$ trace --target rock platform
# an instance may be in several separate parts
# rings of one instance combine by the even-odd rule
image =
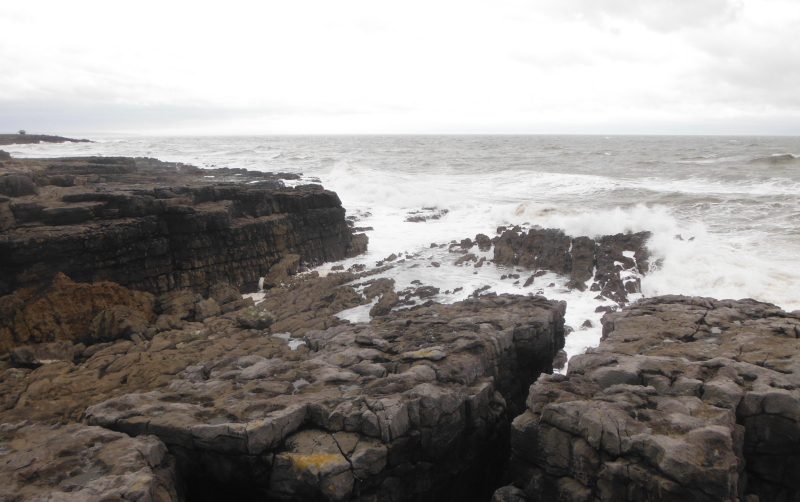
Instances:
[[[186,500],[206,500],[210,494],[248,487],[241,497],[267,497],[278,500],[422,500],[455,499],[456,493],[472,497],[477,489],[488,497],[500,478],[507,454],[508,421],[522,408],[527,387],[543,371],[551,371],[553,357],[563,345],[563,304],[538,297],[488,295],[447,306],[431,303],[385,314],[366,324],[351,324],[334,319],[330,312],[370,302],[346,282],[375,279],[347,272],[326,277],[298,277],[271,291],[266,301],[297,306],[275,312],[269,328],[292,325],[294,333],[248,328],[242,313],[262,306],[245,306],[222,314],[223,307],[240,302],[229,292],[216,313],[197,321],[203,298],[184,291],[155,299],[155,318],[145,318],[141,327],[110,342],[66,343],[61,360],[31,360],[5,370],[0,378],[3,400],[0,422],[54,424],[81,422],[138,438],[156,436],[168,449],[180,481],[186,484]],[[17,459],[16,449],[5,459]]]
[[[89,143],[93,141],[85,139],[75,139],[58,136],[50,135],[24,134],[0,134],[0,145],[27,144],[31,144],[43,142],[46,143],[63,143],[67,142],[84,143]]]
[[[643,300],[618,312],[604,315],[604,337],[599,346],[571,359],[568,374],[543,376],[531,387],[526,411],[513,421],[511,469],[515,483],[495,493],[495,501],[732,501],[800,501],[800,365],[800,312],[788,313],[772,305],[750,300],[718,300],[694,297],[666,296]]]

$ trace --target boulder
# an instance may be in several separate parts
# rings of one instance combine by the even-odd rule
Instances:
[[[235,286],[228,284],[218,284],[211,287],[209,291],[208,297],[216,301],[220,306],[231,302],[242,300],[242,296],[239,291]]]
[[[271,267],[269,273],[264,278],[263,286],[267,289],[278,286],[290,276],[296,274],[300,263],[300,256],[295,254],[284,256],[278,263],[277,263]]]
[[[206,319],[220,315],[222,312],[219,304],[212,298],[207,298],[209,299],[199,301],[195,304],[194,313],[194,320],[197,322],[202,322]]]
[[[0,425],[0,441],[3,446],[0,467],[0,499],[12,501],[56,500],[68,502],[96,502],[112,500],[135,500],[141,502],[179,502],[174,459],[168,453],[164,444],[152,435],[134,438],[98,427],[89,427],[78,424],[48,426],[40,424],[4,424]]]
[[[251,329],[264,330],[269,328],[275,320],[275,317],[261,304],[255,306],[247,307],[238,312],[236,316],[236,320],[241,327]]]
[[[148,317],[143,313],[125,305],[116,305],[101,312],[92,320],[91,333],[91,340],[84,340],[89,343],[106,342],[113,341],[119,339],[129,339],[134,335],[139,335],[144,333],[150,326]]]
[[[0,176],[0,195],[5,195],[11,197],[19,197],[27,195],[39,195],[39,189],[30,177],[22,174],[9,173],[2,176]]]
[[[41,214],[42,220],[46,225],[71,225],[84,222],[94,218],[94,212],[91,207],[83,206],[75,206],[73,207],[57,207],[44,209]]]
[[[475,238],[475,242],[478,246],[479,250],[484,252],[489,250],[492,245],[491,239],[487,235],[483,234],[477,234]]]
[[[181,291],[174,291],[162,296],[157,299],[157,307],[160,312],[165,315],[175,315],[182,319],[189,319],[193,317],[195,313],[195,305],[202,300],[202,296],[190,291],[183,290]]]
[[[72,362],[76,354],[76,349],[71,341],[59,341],[57,342],[45,343],[34,345],[28,345],[15,348],[10,353],[10,359],[13,365],[25,367],[34,367],[59,361],[63,361]]]

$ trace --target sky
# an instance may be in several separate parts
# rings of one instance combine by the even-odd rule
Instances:
[[[264,1],[188,2],[139,0],[135,2],[41,0],[0,3],[0,133],[26,129],[31,133],[236,134],[396,134],[435,133],[590,134],[800,134],[800,0],[638,0],[346,1]]]

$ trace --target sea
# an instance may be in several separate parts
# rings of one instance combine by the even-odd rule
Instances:
[[[499,226],[557,228],[572,236],[597,236],[627,232],[650,231],[651,271],[642,278],[642,293],[632,299],[667,294],[699,295],[723,299],[751,298],[775,304],[788,311],[800,309],[800,137],[539,135],[451,136],[294,136],[168,137],[88,135],[95,143],[34,144],[2,147],[16,157],[107,156],[143,156],[192,164],[202,168],[226,167],[303,174],[300,183],[318,183],[336,192],[358,228],[369,228],[369,251],[355,258],[317,267],[318,273],[328,274],[333,266],[363,264],[370,268],[394,254],[393,267],[378,276],[394,278],[396,291],[421,285],[438,287],[441,292],[429,299],[446,303],[462,300],[479,290],[485,293],[536,294],[567,302],[566,322],[572,329],[565,349],[570,357],[600,343],[601,331],[599,307],[613,302],[596,299],[597,293],[565,289],[566,278],[550,273],[523,287],[531,272],[493,265],[454,265],[461,254],[450,252],[449,243],[482,233],[494,238]],[[369,321],[369,304],[339,314],[355,323]],[[470,250],[491,260],[492,254]],[[417,216],[427,221],[407,221]]]

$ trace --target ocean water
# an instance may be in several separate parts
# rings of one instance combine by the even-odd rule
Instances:
[[[97,143],[21,145],[3,147],[17,157],[46,157],[84,155],[147,156],[205,167],[242,167],[254,170],[296,172],[337,192],[349,214],[358,216],[358,227],[372,227],[368,254],[341,263],[371,265],[394,253],[404,261],[382,275],[395,278],[397,291],[413,285],[412,281],[441,288],[434,300],[445,302],[460,301],[480,287],[499,293],[539,294],[568,302],[567,323],[576,330],[567,338],[567,352],[571,356],[597,344],[601,335],[597,306],[611,303],[594,300],[595,293],[570,291],[564,287],[565,279],[552,274],[537,278],[529,289],[521,286],[530,273],[522,272],[519,285],[501,276],[517,272],[500,266],[454,266],[459,255],[431,244],[442,244],[483,233],[494,237],[497,226],[515,224],[561,229],[573,236],[648,230],[654,234],[648,245],[656,269],[642,279],[643,297],[664,294],[704,295],[719,298],[753,298],[775,304],[787,310],[800,309],[800,137],[550,136],[349,136],[187,137],[89,136]],[[405,221],[413,211],[427,216],[443,209],[449,211],[438,219],[417,223]],[[354,321],[369,319],[367,305],[341,314]],[[324,274],[336,263],[318,268]],[[593,327],[581,327],[587,319]]]

